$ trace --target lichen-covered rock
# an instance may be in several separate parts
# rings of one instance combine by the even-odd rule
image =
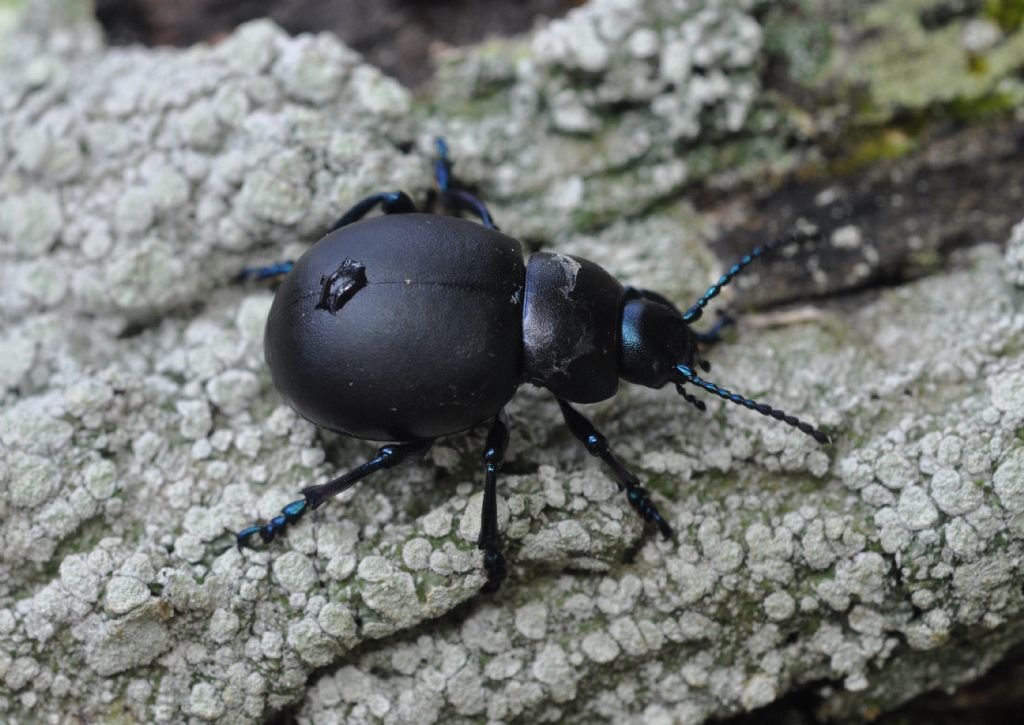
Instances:
[[[11,721],[54,719],[252,722],[299,702],[305,722],[439,722],[457,718],[696,721],[762,706],[807,683],[834,682],[830,703],[837,713],[876,713],[932,686],[953,686],[983,671],[1024,638],[1019,563],[1024,545],[1024,325],[1011,250],[978,247],[938,277],[825,307],[815,319],[771,330],[741,325],[736,340],[714,349],[715,378],[820,423],[836,436],[830,449],[733,405],[702,416],[671,392],[629,389],[590,411],[619,453],[644,479],[678,534],[671,542],[647,534],[606,473],[561,431],[557,406],[544,392],[525,388],[508,408],[514,436],[498,504],[512,574],[498,596],[481,598],[479,431],[438,442],[423,464],[383,474],[316,511],[273,547],[238,552],[232,531],[278,511],[299,490],[367,457],[366,443],[324,438],[279,401],[262,362],[262,327],[272,294],[225,284],[242,263],[294,253],[360,194],[398,186],[421,192],[430,178],[426,154],[432,132],[448,132],[459,173],[492,183],[505,230],[557,237],[558,250],[592,257],[622,278],[688,303],[713,274],[715,259],[691,240],[707,222],[680,201],[635,218],[695,172],[695,158],[750,121],[763,31],[747,4],[594,1],[523,41],[532,51],[517,63],[479,47],[451,64],[424,106],[328,36],[289,38],[266,22],[251,23],[215,46],[180,51],[101,48],[88,24],[41,37],[25,31],[0,46],[0,316],[0,714]],[[514,90],[485,115],[473,104],[494,87]],[[681,155],[662,136],[692,144]],[[859,243],[847,229],[833,243]]]
[[[1014,227],[1007,247],[1006,256],[1007,274],[1010,281],[1019,287],[1024,287],[1024,220]]]
[[[329,34],[290,39],[270,23],[256,21],[214,46],[176,55],[131,48],[106,53],[91,25],[58,31],[47,45],[16,41],[4,49],[6,92],[0,102],[13,157],[0,173],[0,306],[8,320],[43,311],[89,310],[94,313],[116,312],[135,318],[158,316],[216,289],[245,261],[305,241],[322,229],[354,198],[384,187],[412,186],[424,172],[419,161],[395,147],[408,141],[409,94],[394,81],[360,64],[358,56]],[[344,107],[346,121],[339,125],[325,108]],[[50,69],[42,80],[37,75],[41,62]]]

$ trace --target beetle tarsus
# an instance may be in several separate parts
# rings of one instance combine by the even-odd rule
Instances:
[[[283,535],[287,526],[297,523],[310,507],[308,499],[303,498],[292,502],[285,506],[280,513],[264,524],[251,526],[239,532],[236,537],[238,550],[252,546],[252,538],[258,534],[264,544],[269,544],[277,537]]]
[[[484,551],[484,565],[487,576],[487,580],[480,590],[486,593],[493,593],[499,591],[502,581],[507,577],[507,569],[504,557],[500,551],[496,549],[489,549]]]
[[[647,490],[641,486],[637,485],[627,489],[627,499],[632,507],[643,519],[656,525],[665,539],[671,538],[673,533],[672,528],[662,516],[651,499]]]

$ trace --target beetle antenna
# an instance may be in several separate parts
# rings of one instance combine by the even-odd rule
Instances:
[[[683,319],[687,324],[692,323],[700,319],[707,304],[720,293],[721,289],[728,284],[753,261],[767,253],[792,243],[816,240],[822,239],[822,232],[818,230],[807,232],[798,230],[761,245],[757,246],[736,263],[731,266],[684,314]]]
[[[693,384],[724,399],[778,420],[798,429],[816,440],[819,444],[830,444],[831,440],[827,435],[813,426],[781,411],[720,387],[713,383],[702,379],[688,366],[680,364],[674,367],[679,376],[679,382]]]

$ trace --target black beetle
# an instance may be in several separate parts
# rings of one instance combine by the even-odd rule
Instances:
[[[546,388],[555,395],[569,429],[591,453],[606,462],[633,509],[669,538],[671,530],[638,480],[612,453],[606,439],[571,403],[594,403],[615,395],[620,379],[658,389],[671,382],[686,400],[702,411],[706,406],[683,388],[687,383],[795,427],[826,444],[827,435],[792,416],[723,389],[694,373],[695,364],[710,369],[698,354],[698,343],[714,341],[727,318],[704,334],[690,329],[710,300],[753,260],[784,244],[818,236],[799,232],[754,249],[726,272],[684,313],[656,292],[625,287],[592,261],[560,254],[536,253],[524,264],[520,242],[498,231],[485,205],[467,190],[453,185],[446,144],[438,138],[434,190],[427,204],[478,216],[480,224],[456,217],[421,213],[403,192],[378,193],[359,202],[297,261],[243,270],[240,277],[280,281],[266,326],[265,355],[275,387],[299,414],[320,427],[358,438],[388,441],[371,460],[331,481],[302,490],[303,495],[266,524],[246,528],[236,535],[240,548],[258,534],[267,543],[309,511],[369,475],[425,452],[436,438],[491,421],[484,452],[485,483],[479,546],[483,551],[488,590],[496,590],[507,572],[497,530],[496,479],[509,440],[502,409],[524,381]],[[378,205],[386,215],[359,221]]]

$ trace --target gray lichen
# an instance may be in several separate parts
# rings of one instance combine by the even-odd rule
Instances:
[[[809,682],[832,681],[831,705],[839,712],[877,713],[935,685],[952,686],[977,676],[1024,637],[1019,565],[1024,543],[1024,347],[1017,231],[1006,255],[987,245],[966,254],[944,275],[824,308],[816,320],[779,328],[748,328],[714,350],[715,378],[815,421],[836,435],[832,449],[732,405],[701,415],[670,392],[630,388],[590,411],[621,457],[638,469],[678,536],[671,542],[647,534],[605,473],[562,429],[551,397],[527,387],[509,407],[513,444],[500,487],[499,519],[513,573],[498,597],[481,598],[479,432],[440,441],[423,464],[382,475],[319,510],[272,547],[239,553],[230,532],[277,511],[300,490],[367,456],[365,443],[325,439],[280,402],[262,363],[262,328],[272,295],[225,284],[243,263],[296,253],[357,196],[384,188],[425,189],[431,134],[446,132],[462,176],[490,184],[503,229],[553,239],[555,251],[593,258],[620,277],[687,303],[713,275],[716,261],[693,240],[708,221],[671,196],[691,175],[715,173],[695,159],[750,124],[763,31],[745,4],[604,1],[589,4],[522,41],[531,50],[514,63],[484,46],[450,61],[425,107],[329,36],[288,38],[267,22],[248,24],[216,46],[177,51],[102,48],[88,24],[40,38],[26,31],[5,42],[0,101],[0,521],[0,711],[7,720],[59,719],[70,710],[89,720],[250,722],[298,702],[305,722],[434,722],[453,718],[696,721],[762,706]],[[473,105],[488,88],[498,102],[485,114]],[[692,154],[677,155],[665,137],[692,142]]]

